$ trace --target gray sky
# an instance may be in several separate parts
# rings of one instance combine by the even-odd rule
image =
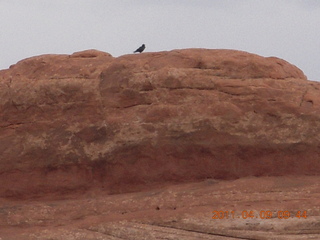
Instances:
[[[294,64],[303,70],[310,80],[320,80],[320,0],[0,0],[0,48],[1,54],[0,69],[7,68],[18,61],[31,56],[51,53],[58,54],[63,53],[68,54],[87,49],[96,49],[107,52],[115,56],[131,53],[144,42],[148,52],[187,48],[238,49],[266,56],[276,56],[284,59]]]

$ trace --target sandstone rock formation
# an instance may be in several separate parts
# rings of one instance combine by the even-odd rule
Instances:
[[[319,83],[307,81],[301,70],[283,60],[275,58],[266,58],[240,51],[222,50],[189,49],[137,55],[130,55],[114,58],[106,53],[92,50],[66,55],[45,55],[24,60],[1,72],[0,99],[0,156],[1,181],[7,183],[0,186],[0,196],[16,196],[50,192],[61,192],[97,187],[113,193],[130,190],[153,183],[212,178],[221,179],[234,179],[240,177],[297,174],[316,174],[320,171],[319,152]]]
[[[0,198],[7,199],[57,199],[85,195],[92,193],[111,194],[147,190],[164,184],[200,181],[205,179],[232,180],[247,177],[314,175],[317,181],[320,170],[320,125],[319,121],[320,113],[320,83],[308,81],[302,71],[285,61],[274,57],[266,58],[245,52],[228,50],[186,49],[172,51],[123,56],[116,58],[100,51],[90,50],[67,55],[44,55],[23,60],[0,73]],[[7,207],[0,210],[5,220],[0,225],[20,226],[33,224],[41,226],[38,216],[25,220],[24,215],[11,208],[7,200],[3,200]],[[113,226],[89,226],[97,234],[109,234]],[[312,182],[313,199],[318,196],[320,186]],[[312,207],[315,201],[307,206],[314,217],[320,210]],[[192,199],[203,196],[195,194],[184,207],[192,207]],[[93,239],[115,239],[124,237],[114,234],[109,238],[98,237]],[[44,214],[43,219],[49,223],[51,214]],[[320,234],[315,229],[319,225],[313,225],[311,233]],[[209,231],[203,226],[197,226],[198,231]],[[182,228],[195,227],[190,223],[185,223]],[[92,210],[89,214],[83,214],[86,218],[99,210]],[[48,206],[41,206],[44,212],[49,213]],[[171,202],[167,200],[162,203],[167,207]],[[181,222],[171,225],[178,229]],[[23,213],[27,214],[29,210],[21,207]],[[139,194],[127,196],[140,198]],[[251,197],[247,194],[241,201]],[[202,205],[209,206],[209,200]]]

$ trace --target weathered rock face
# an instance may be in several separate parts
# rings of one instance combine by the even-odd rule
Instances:
[[[302,71],[296,67],[278,58],[266,58],[244,52],[227,50],[188,49],[165,52],[130,55],[114,58],[107,53],[91,50],[68,55],[45,55],[24,60],[0,73],[0,196],[19,196],[58,192],[81,191],[94,187],[113,193],[136,190],[154,183],[189,181],[208,178],[231,179],[247,176],[288,175],[315,175],[320,173],[320,125],[319,121],[320,113],[320,83],[307,81]]]

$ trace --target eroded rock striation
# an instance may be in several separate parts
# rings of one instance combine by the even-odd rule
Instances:
[[[320,134],[320,83],[308,81],[300,69],[283,60],[273,57],[267,58],[241,51],[227,50],[187,49],[134,55],[127,55],[116,58],[104,52],[90,50],[67,55],[44,55],[23,60],[0,73],[0,197],[35,196],[48,193],[64,193],[98,188],[110,193],[116,193],[141,189],[151,184],[167,182],[185,182],[200,179],[235,179],[248,176],[317,175],[320,171]]]

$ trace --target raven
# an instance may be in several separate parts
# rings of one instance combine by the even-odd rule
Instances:
[[[137,52],[142,53],[145,49],[145,44],[141,44],[143,45],[141,46],[135,51],[133,52],[136,53]]]

